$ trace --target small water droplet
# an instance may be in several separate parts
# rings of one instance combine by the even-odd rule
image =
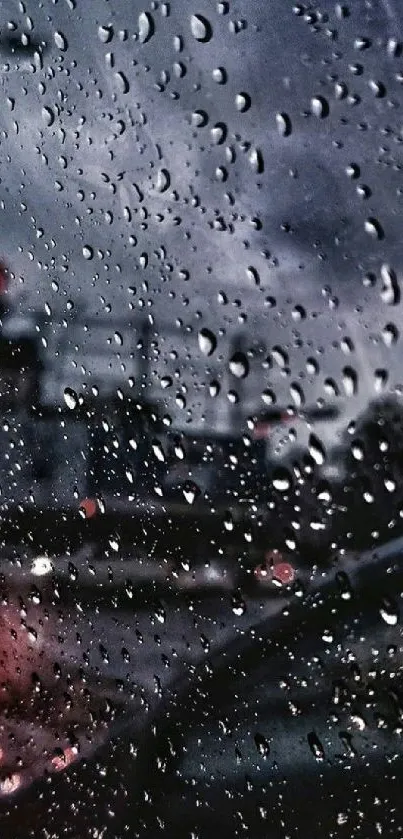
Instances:
[[[323,465],[325,461],[326,457],[326,453],[324,448],[322,444],[318,438],[314,434],[310,434],[308,443],[308,447],[309,453],[317,465]]]
[[[91,260],[93,257],[94,253],[93,248],[89,245],[84,245],[82,250],[83,256],[86,260]]]
[[[210,23],[207,18],[199,14],[192,14],[190,21],[191,33],[196,40],[203,43],[207,43],[211,39],[212,35],[212,28]]]
[[[254,171],[258,174],[262,174],[264,170],[264,161],[262,153],[259,149],[253,148],[249,153],[248,159],[251,166]]]
[[[268,742],[266,738],[262,735],[258,733],[254,736],[255,745],[260,755],[264,758],[268,757],[270,753],[270,747]]]

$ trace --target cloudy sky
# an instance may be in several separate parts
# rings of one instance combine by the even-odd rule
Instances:
[[[253,1],[173,0],[169,3],[92,0],[90,17],[85,0],[61,0],[19,3],[5,0],[0,7],[2,108],[1,117],[0,249],[14,274],[10,293],[21,312],[37,312],[48,320],[46,357],[67,356],[63,376],[53,376],[59,397],[66,383],[78,388],[83,381],[105,381],[105,359],[111,360],[124,386],[136,367],[128,358],[138,342],[133,323],[148,316],[153,340],[149,383],[178,422],[198,422],[204,413],[213,425],[228,421],[228,390],[238,391],[246,413],[262,404],[261,392],[272,389],[279,401],[294,402],[300,388],[307,400],[338,400],[348,418],[382,385],[390,389],[401,383],[400,280],[402,262],[401,211],[403,204],[401,19],[393,0],[359,0],[343,5],[325,0],[306,13],[292,0]],[[249,357],[250,374],[241,382],[228,374],[228,357],[237,335]],[[212,330],[218,341],[214,353],[206,360],[196,338],[203,327]],[[10,55],[10,40],[27,35],[32,47]],[[221,395],[214,401],[209,394],[209,383],[216,378],[222,383]],[[161,378],[171,376],[173,386],[161,389]],[[345,374],[345,367],[356,371],[357,385]]]

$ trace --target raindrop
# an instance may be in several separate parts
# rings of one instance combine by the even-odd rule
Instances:
[[[217,342],[216,337],[212,331],[206,328],[204,328],[199,331],[198,336],[198,341],[199,347],[201,351],[204,355],[208,356],[212,355],[216,348]]]
[[[47,127],[50,127],[53,123],[55,118],[52,109],[46,106],[42,108],[42,117]]]
[[[387,264],[383,264],[381,268],[381,276],[382,282],[381,297],[382,301],[388,305],[397,305],[400,301],[400,290],[399,285],[395,271]]]
[[[126,76],[123,72],[119,71],[115,73],[115,77],[118,84],[120,90],[123,94],[127,94],[129,92],[130,88],[129,82]]]
[[[329,113],[329,105],[326,99],[322,96],[314,96],[311,100],[311,111],[314,116],[320,119],[327,117]]]
[[[388,371],[385,369],[376,369],[374,372],[374,388],[377,393],[381,393],[385,388],[387,384],[389,377]]]
[[[264,170],[264,161],[262,153],[259,149],[253,148],[250,152],[248,157],[250,165],[254,171],[258,174],[262,174]]]
[[[390,600],[385,598],[381,606],[380,610],[380,614],[385,623],[390,626],[395,626],[398,622],[398,610],[396,605]]]
[[[300,408],[304,404],[305,400],[305,396],[303,391],[300,385],[296,383],[292,383],[290,387],[290,394],[297,408]]]
[[[208,42],[212,36],[212,28],[210,22],[203,16],[199,14],[193,14],[190,20],[191,32],[194,38],[198,41],[204,43]]]
[[[373,217],[369,217],[371,218],[366,219],[364,225],[365,232],[369,235],[374,239],[378,240],[382,240],[384,237],[384,232],[382,226],[378,220]]]
[[[389,347],[396,343],[399,337],[399,332],[396,326],[391,323],[387,323],[382,331],[382,339],[385,345]]]
[[[191,116],[191,120],[192,126],[199,128],[200,127],[204,127],[208,122],[208,116],[206,112],[202,110],[195,110]]]
[[[247,111],[251,105],[251,98],[247,93],[241,92],[236,94],[235,100],[235,104],[238,111],[243,112]]]
[[[322,444],[319,440],[314,434],[310,434],[308,443],[308,447],[309,453],[317,465],[323,465],[325,461],[326,457],[325,449]]]
[[[66,405],[70,410],[74,410],[78,405],[79,401],[76,393],[71,387],[66,387],[64,391],[64,400]]]
[[[58,31],[57,30],[54,34],[54,40],[57,47],[59,49],[62,51],[66,51],[68,47],[68,43],[66,38],[62,32]]]
[[[283,493],[287,492],[291,489],[292,483],[290,474],[288,470],[284,467],[280,467],[276,469],[273,475],[272,482],[275,489]]]
[[[312,753],[316,759],[316,760],[321,761],[324,759],[325,754],[323,746],[321,742],[315,733],[316,732],[310,732],[307,736],[308,743]]]
[[[151,38],[154,33],[154,22],[153,18],[150,13],[142,11],[139,15],[138,21],[139,31],[139,40],[141,44],[145,43]]]
[[[157,190],[161,193],[165,191],[169,188],[170,184],[170,174],[168,170],[164,168],[159,170],[157,178]]]
[[[237,592],[232,596],[231,601],[231,605],[233,613],[238,617],[240,617],[244,615],[246,611],[246,605],[245,601],[240,592]]]
[[[261,734],[257,733],[254,738],[255,744],[258,751],[260,755],[264,758],[268,757],[270,753],[270,747],[268,742],[266,738]]]
[[[249,369],[249,363],[245,355],[240,352],[236,352],[232,357],[229,362],[229,367],[230,371],[235,377],[240,379],[244,378],[248,375]]]
[[[215,398],[220,392],[220,386],[219,382],[215,381],[212,381],[209,386],[209,393],[211,397]]]
[[[219,145],[226,141],[225,140],[227,135],[227,126],[223,123],[218,123],[213,127],[211,128],[210,132],[212,140],[215,145]]]
[[[83,256],[86,260],[91,260],[93,257],[94,253],[93,248],[89,245],[84,245],[82,250]]]
[[[111,25],[105,26],[98,26],[98,36],[100,41],[105,44],[111,41],[113,36],[113,28]]]
[[[276,113],[276,123],[278,132],[280,136],[284,137],[288,137],[292,132],[292,124],[289,115],[284,112]]]
[[[254,285],[259,286],[260,284],[260,277],[258,272],[254,266],[249,266],[246,270],[247,277],[250,282],[254,283]]]
[[[343,385],[346,395],[350,397],[356,395],[358,388],[358,377],[356,371],[351,367],[348,366],[343,369],[342,374],[342,379]]]

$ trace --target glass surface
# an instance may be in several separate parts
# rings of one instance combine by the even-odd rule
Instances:
[[[86,0],[4,0],[0,5],[0,319],[0,835],[36,839],[211,838],[285,839],[402,836],[401,782],[403,699],[401,618],[403,536],[402,173],[403,8],[397,0],[294,2],[290,0]]]

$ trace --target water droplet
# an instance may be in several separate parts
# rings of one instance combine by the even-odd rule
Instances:
[[[278,132],[280,136],[284,137],[288,137],[292,132],[292,125],[291,120],[288,114],[284,112],[276,113],[276,123]]]
[[[229,367],[230,371],[235,377],[240,379],[244,378],[248,375],[249,369],[249,363],[244,353],[240,352],[236,352],[232,357],[229,362]]]
[[[302,407],[305,402],[305,396],[302,387],[296,383],[292,383],[290,387],[290,394],[297,408]]]
[[[198,41],[203,43],[207,43],[211,39],[212,35],[212,28],[210,22],[203,16],[199,14],[193,14],[190,20],[191,32],[194,38]]]
[[[238,111],[242,112],[246,112],[250,108],[251,104],[251,99],[248,94],[244,92],[236,93],[235,100],[235,104]]]
[[[382,301],[388,305],[397,305],[400,301],[400,289],[396,273],[389,265],[383,264],[381,268],[381,276],[382,282],[381,297]]]
[[[59,49],[62,51],[66,51],[68,47],[68,42],[66,38],[62,32],[58,31],[57,30],[54,34],[54,40],[57,47]]]
[[[310,434],[308,443],[308,447],[309,453],[317,465],[323,465],[325,461],[326,457],[325,449],[322,444],[319,440],[314,434]]]
[[[307,736],[308,743],[312,753],[317,761],[321,761],[324,759],[325,755],[324,749],[322,744],[315,732],[310,732]]]
[[[251,166],[254,171],[258,174],[262,174],[264,170],[264,161],[262,153],[259,149],[253,148],[249,153],[248,159]]]
[[[119,90],[120,88],[121,93],[126,94],[129,92],[130,88],[129,82],[126,76],[122,71],[119,71],[115,73],[115,77],[118,84]]]
[[[213,144],[218,145],[224,143],[227,135],[227,126],[223,123],[218,123],[213,127],[211,128],[210,132]]]
[[[201,351],[204,355],[209,356],[213,353],[216,348],[217,342],[216,337],[212,331],[206,328],[204,328],[199,331],[198,336],[198,341],[199,347]]]
[[[385,623],[390,626],[395,626],[398,622],[398,618],[399,616],[397,606],[390,600],[384,599],[380,609],[380,614]]]
[[[165,454],[161,444],[160,441],[156,440],[152,442],[152,449],[154,454],[156,458],[159,462],[165,462]]]
[[[141,44],[145,43],[151,38],[154,33],[154,21],[152,15],[149,13],[144,11],[139,14],[138,22],[139,30],[139,40]]]
[[[383,228],[378,219],[373,217],[369,217],[371,218],[366,219],[364,225],[365,232],[369,235],[374,239],[378,240],[382,240],[384,237],[384,233]]]
[[[42,117],[47,127],[50,127],[53,123],[55,118],[52,109],[46,106],[42,108]]]
[[[113,37],[113,27],[110,25],[104,26],[106,25],[102,25],[98,27],[98,36],[100,41],[105,44],[111,41]]]
[[[246,270],[246,272],[248,280],[258,286],[260,285],[260,277],[258,272],[254,266],[249,266]]]
[[[344,389],[347,396],[350,397],[356,395],[358,388],[358,377],[356,371],[351,367],[345,367],[342,372],[342,380]]]
[[[78,406],[79,402],[77,394],[72,388],[66,387],[64,391],[64,399],[65,403],[70,410],[74,410]]]
[[[391,323],[387,323],[382,331],[382,338],[386,346],[389,347],[396,343],[399,337],[399,331],[395,325]]]
[[[215,381],[212,381],[209,386],[209,392],[211,397],[215,398],[219,394],[221,389],[220,386],[219,382]]]
[[[258,733],[254,736],[255,745],[260,755],[264,758],[268,757],[270,753],[270,747],[268,742],[266,738],[262,735]]]
[[[290,474],[285,467],[280,467],[274,471],[272,480],[273,486],[278,491],[283,493],[287,492],[291,489],[292,483]]]
[[[329,113],[329,105],[327,100],[322,96],[314,96],[311,100],[311,111],[314,116],[320,119],[327,117]]]
[[[94,253],[93,248],[89,245],[84,245],[82,250],[83,256],[86,260],[91,260],[93,257]]]
[[[238,617],[240,617],[244,615],[246,611],[246,605],[245,601],[240,592],[236,592],[231,599],[231,605],[233,613]]]
[[[157,177],[157,190],[161,193],[165,192],[169,188],[170,184],[170,174],[168,170],[164,168],[159,170]]]

